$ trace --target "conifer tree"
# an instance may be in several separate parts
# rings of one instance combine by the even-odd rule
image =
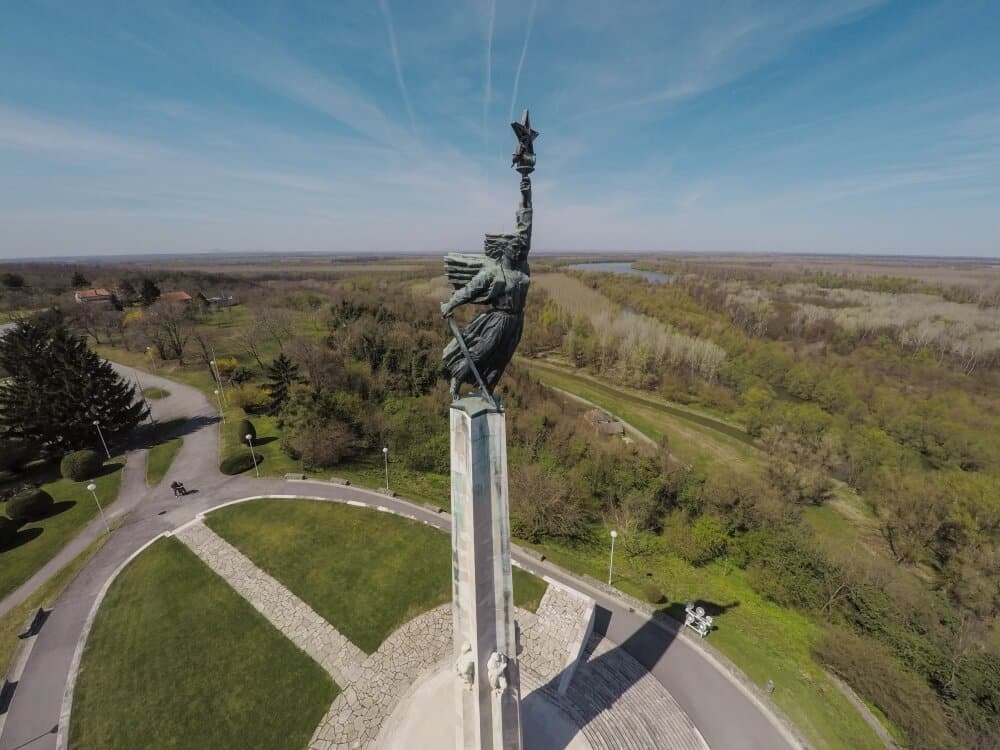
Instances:
[[[30,319],[21,323],[0,340],[0,366],[9,373],[9,379],[0,385],[0,439],[18,438],[39,446],[47,456],[60,456],[70,451],[85,448],[102,449],[94,420],[99,422],[106,441],[136,426],[148,413],[142,402],[136,400],[134,387],[126,385],[109,364],[91,351],[83,339],[71,334],[63,321]]]
[[[298,365],[295,364],[282,352],[267,369],[269,379],[268,388],[270,392],[270,403],[269,410],[272,414],[279,412],[286,402],[293,384],[301,382]]]

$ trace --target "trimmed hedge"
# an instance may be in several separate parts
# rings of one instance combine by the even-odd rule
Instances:
[[[84,449],[67,454],[61,461],[60,468],[62,477],[75,481],[82,481],[90,479],[98,475],[103,467],[104,461],[101,455],[94,450]]]
[[[256,441],[257,436],[255,427],[251,421],[247,419],[241,419],[237,424],[237,433],[239,442],[245,445],[246,443],[246,435],[249,434],[252,436],[252,441]]]
[[[54,503],[52,496],[40,488],[32,488],[21,491],[9,499],[6,504],[6,512],[9,519],[16,522],[25,522],[38,519],[46,515],[51,509]]]
[[[254,468],[254,462],[249,452],[241,452],[222,461],[219,468],[222,473],[231,476],[245,472]],[[263,455],[254,453],[258,466],[263,460]]]

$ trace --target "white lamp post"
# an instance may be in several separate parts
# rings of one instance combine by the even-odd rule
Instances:
[[[210,362],[210,368],[218,386],[220,398],[224,403],[228,403],[226,400],[221,376],[216,359],[213,358]]]
[[[614,549],[615,541],[618,534],[616,530],[610,530],[611,543],[611,547],[609,567],[609,572],[608,585],[610,586],[612,582],[613,565]]]
[[[154,368],[154,371],[158,369],[157,367],[155,355],[153,352],[152,347],[148,346],[146,348],[146,352],[152,363]]]
[[[96,484],[91,483],[87,485],[87,489],[90,491],[94,498],[102,518],[105,524],[107,533],[110,533],[110,527],[96,493]]]
[[[218,401],[220,412],[221,421],[225,424],[225,415],[221,396],[219,388],[213,391],[216,396]]]
[[[96,427],[107,457],[110,461],[111,456],[107,445],[102,432],[99,421],[95,419],[92,424]]]
[[[255,470],[256,475],[258,478],[260,477],[258,465],[256,461],[256,457],[253,448],[253,435],[248,432],[245,436],[252,458]]]
[[[147,415],[152,425],[156,426],[158,424],[152,414],[151,409],[147,399],[146,398],[140,381],[137,376],[134,380],[135,384],[139,391],[141,399],[147,410]]]
[[[388,448],[384,446],[382,450],[384,458],[386,490],[389,490],[389,481],[388,458]]]

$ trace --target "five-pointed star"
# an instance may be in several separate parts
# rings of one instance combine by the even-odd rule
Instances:
[[[529,111],[525,109],[520,122],[512,122],[511,126],[518,140],[518,145],[514,155],[515,164],[523,153],[533,154],[533,140],[538,137],[539,133],[531,128]]]

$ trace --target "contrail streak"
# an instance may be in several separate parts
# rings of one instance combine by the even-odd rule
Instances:
[[[401,64],[395,36],[391,12],[387,0],[379,0],[379,5],[385,21],[397,82],[410,123],[411,133],[415,133],[415,120],[407,88],[403,77]]]
[[[508,119],[512,120],[518,95],[519,83],[533,27],[535,15],[537,8],[537,0],[533,0],[530,8],[524,41],[515,75]]]
[[[486,69],[483,114],[484,147],[487,155],[489,150],[488,125],[489,107],[492,90],[492,45],[494,30],[496,11],[496,0],[490,0],[490,10],[487,39],[486,58]]]

